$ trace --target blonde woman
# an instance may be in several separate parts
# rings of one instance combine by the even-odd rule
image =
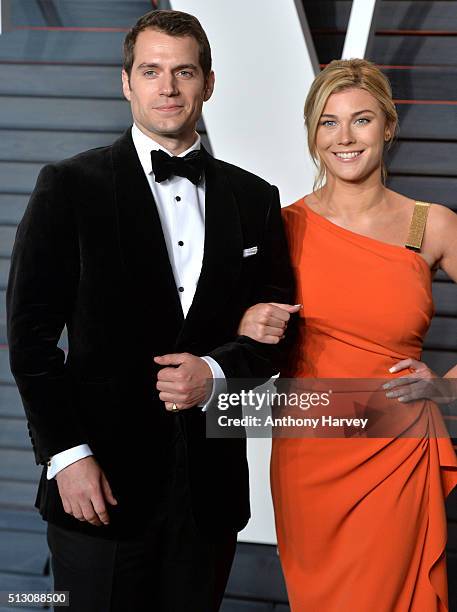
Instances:
[[[457,482],[457,461],[450,439],[432,434],[443,426],[437,405],[426,398],[422,381],[436,376],[421,359],[422,342],[433,314],[431,279],[439,267],[457,282],[457,216],[444,206],[420,204],[384,186],[383,152],[397,131],[397,115],[387,78],[371,63],[356,59],[333,62],[316,77],[304,106],[309,148],[319,170],[315,191],[283,210],[298,290],[297,301],[303,304],[299,321],[299,338],[291,365],[283,376],[303,378],[378,378],[391,380],[388,396],[400,399],[399,410],[410,400],[426,433],[423,437],[344,439],[274,439],[271,472],[279,550],[293,612],[430,612],[448,610],[445,552],[446,533],[445,498]],[[264,342],[279,342],[288,316],[285,306],[259,304],[246,311],[239,332]],[[457,378],[457,365],[445,375]]]

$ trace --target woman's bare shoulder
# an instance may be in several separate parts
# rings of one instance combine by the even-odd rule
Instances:
[[[440,262],[450,254],[455,248],[457,244],[457,214],[446,206],[434,203],[430,205],[423,245],[424,249],[432,254],[436,262]]]
[[[449,207],[436,203],[426,202],[430,205],[427,223],[427,227],[435,228],[440,230],[449,223],[453,226],[457,221],[457,214],[452,211]],[[423,201],[413,199],[396,192],[389,191],[389,195],[392,203],[398,207],[402,207],[407,211],[412,213],[417,202],[421,202]]]
[[[443,206],[442,204],[431,204],[428,215],[427,224],[430,230],[439,234],[451,232],[456,238],[455,232],[457,231],[457,214],[447,206]]]
[[[390,206],[395,209],[403,212],[407,215],[412,212],[415,206],[416,201],[415,200],[400,193],[387,189],[387,200]]]

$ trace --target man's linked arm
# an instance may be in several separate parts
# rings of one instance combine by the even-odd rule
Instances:
[[[258,277],[248,307],[257,303],[273,302],[290,304],[294,303],[295,293],[294,278],[290,262],[288,247],[281,216],[281,209],[277,187],[272,187],[270,201],[266,217],[264,233],[258,256],[261,258]],[[246,336],[238,336],[233,341],[213,350],[209,354],[221,367],[227,379],[232,378],[253,378],[266,380],[278,372],[285,360],[295,339],[296,331],[296,318],[293,314],[289,323],[284,340],[275,345],[261,343]]]

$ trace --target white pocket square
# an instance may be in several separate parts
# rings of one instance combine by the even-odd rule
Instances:
[[[246,249],[243,249],[243,258],[255,255],[258,251],[258,247],[256,246],[251,247]]]

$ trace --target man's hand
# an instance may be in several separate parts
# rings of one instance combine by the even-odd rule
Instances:
[[[212,380],[212,373],[210,368],[204,360],[189,353],[179,353],[154,357],[154,361],[163,367],[158,374],[156,386],[159,392],[160,399],[165,402],[166,409],[171,410],[174,403],[178,409],[186,409],[203,403],[209,397],[208,380]]]
[[[86,521],[96,526],[109,525],[109,516],[106,504],[117,505],[117,501],[113,496],[110,486],[103,472],[92,455],[73,463],[62,470],[55,476],[65,512],[73,516],[80,521]]]

